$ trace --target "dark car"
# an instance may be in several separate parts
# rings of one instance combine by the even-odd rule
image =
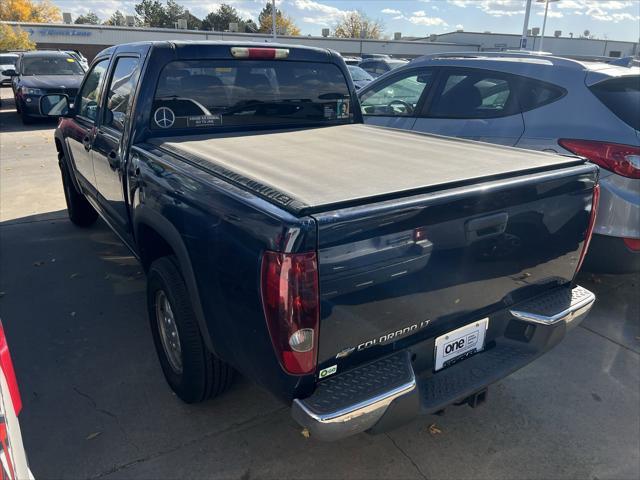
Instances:
[[[405,60],[386,58],[379,58],[375,57],[373,58],[368,58],[362,61],[358,66],[367,72],[372,76],[376,78],[398,67],[406,65],[409,61]]]
[[[347,67],[350,74],[355,87],[358,89],[360,89],[375,79],[367,72],[361,68],[357,66],[348,64]]]
[[[53,51],[34,51],[21,54],[14,69],[3,70],[3,75],[12,77],[12,88],[14,93],[16,108],[21,117],[24,124],[29,124],[36,117],[45,117],[40,110],[40,97],[49,94],[63,94],[73,98],[76,94],[84,75],[84,70],[77,60],[68,53]]]

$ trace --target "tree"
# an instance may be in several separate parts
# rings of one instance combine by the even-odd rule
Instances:
[[[244,26],[246,22],[242,19],[235,8],[224,3],[219,6],[217,10],[211,12],[202,20],[202,29],[205,30],[224,31],[228,30],[230,23],[238,23],[239,31],[244,31]]]
[[[187,19],[187,29],[199,29],[202,25],[202,21],[193,15],[184,7],[173,0],[167,0],[166,5],[158,0],[143,0],[134,7],[136,12],[140,17],[140,21],[145,25],[158,28],[175,28],[179,19]]]
[[[162,3],[157,0],[142,0],[140,3],[136,4],[134,8],[142,23],[151,27],[165,27],[167,20],[166,12]]]
[[[126,25],[126,18],[124,14],[119,10],[116,10],[111,16],[111,17],[104,22],[104,25],[115,26],[122,26]]]
[[[342,19],[337,23],[334,29],[334,36],[341,38],[356,38],[377,39],[381,38],[385,26],[378,20],[372,20],[362,12],[356,11],[352,11],[344,14]]]
[[[60,9],[51,3],[50,0],[42,0],[38,2],[31,0],[0,0],[0,20],[10,21],[27,22],[53,23],[61,21],[62,17]]]
[[[77,24],[87,24],[96,25],[100,24],[100,20],[98,16],[94,12],[90,12],[85,15],[81,15],[77,17],[74,23]]]
[[[286,15],[280,10],[276,8],[276,28],[277,34],[284,35],[290,35],[295,36],[300,35],[300,29],[295,24],[292,18]],[[258,19],[260,33],[272,33],[272,3],[267,3],[260,13]]]
[[[30,38],[27,32],[18,27],[14,29],[10,26],[6,24],[0,24],[0,51],[15,50],[32,50],[36,48],[36,44]]]

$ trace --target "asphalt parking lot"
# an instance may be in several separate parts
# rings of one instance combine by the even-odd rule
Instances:
[[[488,402],[479,408],[453,407],[442,416],[423,417],[389,434],[374,436],[364,434],[336,443],[321,443],[304,437],[284,406],[241,377],[226,396],[198,406],[183,405],[166,386],[157,361],[145,313],[144,277],[135,259],[101,221],[90,229],[75,228],[67,219],[52,135],[55,124],[48,121],[24,128],[15,112],[9,89],[3,88],[0,115],[0,313],[8,338],[24,404],[21,420],[25,446],[35,478],[358,478],[640,479],[640,275],[581,275],[579,283],[595,292],[599,299],[589,318],[552,352],[491,388]]]

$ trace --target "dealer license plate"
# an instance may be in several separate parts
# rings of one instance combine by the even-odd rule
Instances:
[[[486,331],[488,327],[489,318],[484,318],[435,338],[435,369],[436,371],[463,360],[484,349]]]

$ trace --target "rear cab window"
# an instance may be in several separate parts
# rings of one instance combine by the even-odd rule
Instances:
[[[211,128],[242,126],[259,126],[288,125],[297,126],[351,123],[353,119],[351,100],[347,80],[337,65],[328,63],[274,60],[189,60],[171,62],[165,66],[159,77],[150,118],[152,130],[165,130]]]
[[[636,130],[640,132],[640,76],[634,75],[615,78],[601,82],[589,87],[593,94],[610,110],[624,122]]]

